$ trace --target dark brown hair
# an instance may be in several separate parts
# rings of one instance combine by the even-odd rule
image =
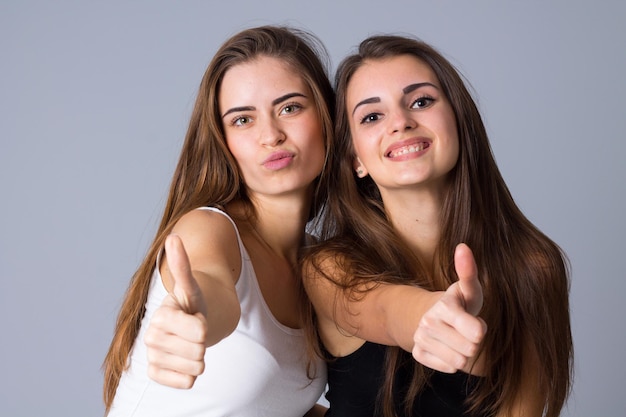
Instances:
[[[405,36],[374,36],[362,41],[356,53],[344,59],[336,72],[337,105],[335,140],[330,160],[332,176],[328,177],[328,197],[323,218],[318,226],[322,243],[311,248],[304,258],[305,267],[313,267],[321,276],[325,276],[321,264],[331,255],[346,272],[340,277],[326,277],[345,289],[349,297],[360,297],[356,287],[366,283],[384,282],[419,285],[430,290],[444,290],[457,279],[453,261],[454,246],[464,241],[472,248],[478,266],[485,298],[481,315],[489,327],[482,347],[487,373],[467,400],[469,409],[475,412],[491,414],[510,409],[521,388],[523,369],[529,354],[541,359],[542,367],[537,370],[545,397],[545,414],[550,417],[558,416],[570,391],[573,353],[569,313],[569,284],[567,260],[559,247],[533,225],[517,207],[497,167],[481,117],[472,97],[459,73],[442,55],[426,43]],[[356,178],[353,167],[354,154],[346,109],[346,94],[352,75],[367,61],[379,60],[400,55],[412,56],[427,64],[437,77],[455,115],[460,152],[456,165],[449,175],[441,212],[441,238],[436,250],[432,270],[428,270],[396,234],[386,216],[378,188],[370,177]],[[393,416],[393,374],[403,361],[414,362],[413,381],[403,404],[408,413],[415,397],[428,378],[429,370],[411,359],[410,354],[398,348],[389,348],[386,381],[381,393],[384,416]],[[310,339],[319,344],[314,312],[309,304],[305,312]]]
[[[264,56],[280,59],[292,67],[302,78],[311,91],[323,132],[327,155],[333,132],[332,116],[334,105],[334,93],[328,77],[328,62],[326,50],[318,39],[305,31],[292,28],[272,26],[263,26],[245,30],[228,39],[217,52],[208,67],[202,80],[178,163],[173,178],[164,212],[154,240],[129,286],[118,317],[114,336],[104,362],[104,400],[107,411],[111,406],[121,375],[128,365],[127,360],[138,333],[144,315],[150,280],[155,268],[157,256],[173,226],[185,213],[202,206],[224,206],[235,199],[244,202],[250,215],[254,217],[254,211],[235,160],[226,145],[218,104],[220,85],[226,72],[234,66]],[[325,188],[321,187],[326,170],[324,169],[316,185],[310,216],[314,217],[319,207],[319,202],[325,199]]]

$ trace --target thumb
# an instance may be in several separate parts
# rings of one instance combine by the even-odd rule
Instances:
[[[203,303],[202,297],[202,293],[191,271],[191,266],[181,238],[177,235],[171,234],[166,239],[165,243],[166,259],[173,283],[173,289],[171,294],[186,313],[190,314],[194,314],[201,311]]]
[[[478,273],[476,264],[471,250],[466,244],[462,243],[456,246],[454,257],[455,269],[459,279],[458,284],[458,288],[463,299],[465,306],[467,312],[475,316],[480,312],[483,304],[483,293],[481,284],[478,279]]]

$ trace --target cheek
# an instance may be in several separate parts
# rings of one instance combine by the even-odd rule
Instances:
[[[454,168],[458,162],[460,153],[459,148],[459,143],[457,139],[455,142],[455,143],[452,161],[452,165]]]
[[[245,170],[246,165],[245,161],[249,158],[247,156],[249,151],[248,147],[244,146],[237,146],[237,141],[228,141],[227,139],[226,144],[228,149],[240,168],[240,169]]]
[[[366,167],[376,162],[380,156],[380,143],[378,140],[376,135],[366,134],[361,134],[354,137],[353,144],[354,151],[356,155]]]
[[[450,159],[455,166],[459,156],[459,142],[456,121],[453,114],[451,108],[447,115],[443,119],[443,124],[442,129],[445,133],[447,139]]]
[[[228,149],[231,154],[235,159],[235,160],[239,161],[240,157],[238,150],[236,146],[233,146],[233,142],[232,142],[228,140],[226,141],[226,145]]]
[[[362,130],[356,128],[350,123],[350,136],[349,140],[351,141],[351,145],[354,152],[357,156],[361,158],[367,154],[367,144],[368,142],[367,137]]]
[[[226,146],[231,153],[231,154],[235,155],[237,151],[236,146],[237,141],[236,139],[236,135],[230,134],[231,133],[226,133],[224,134],[225,142]]]
[[[455,167],[457,163],[459,158],[460,150],[458,136],[456,130],[449,132],[449,139],[448,148],[449,150],[448,155],[449,155],[448,159],[450,168]]]
[[[363,148],[362,144],[357,139],[353,137],[352,144],[352,150],[355,156],[365,165],[366,165],[367,159],[367,154]]]

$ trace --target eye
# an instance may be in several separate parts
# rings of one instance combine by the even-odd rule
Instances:
[[[381,116],[379,113],[370,113],[361,119],[360,124],[365,124],[372,123],[379,120]]]
[[[303,106],[298,103],[291,103],[286,105],[281,109],[280,114],[292,114],[297,112],[303,108]]]
[[[252,118],[248,116],[238,116],[231,121],[231,125],[236,126],[244,126],[252,122]]]
[[[424,108],[428,107],[434,103],[435,99],[431,97],[427,96],[422,96],[417,99],[411,104],[410,108],[414,109],[419,108]]]

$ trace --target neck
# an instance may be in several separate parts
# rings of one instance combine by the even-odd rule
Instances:
[[[442,197],[440,193],[411,189],[381,191],[386,213],[394,229],[426,266],[431,266],[436,248],[440,240],[441,224]]]
[[[299,248],[303,241],[307,219],[310,208],[310,198],[299,196],[287,196],[268,198],[258,197],[253,201],[256,217],[247,221],[250,228],[250,233],[271,251],[295,264]],[[238,203],[239,208],[234,207],[238,212],[242,210],[241,203]]]

